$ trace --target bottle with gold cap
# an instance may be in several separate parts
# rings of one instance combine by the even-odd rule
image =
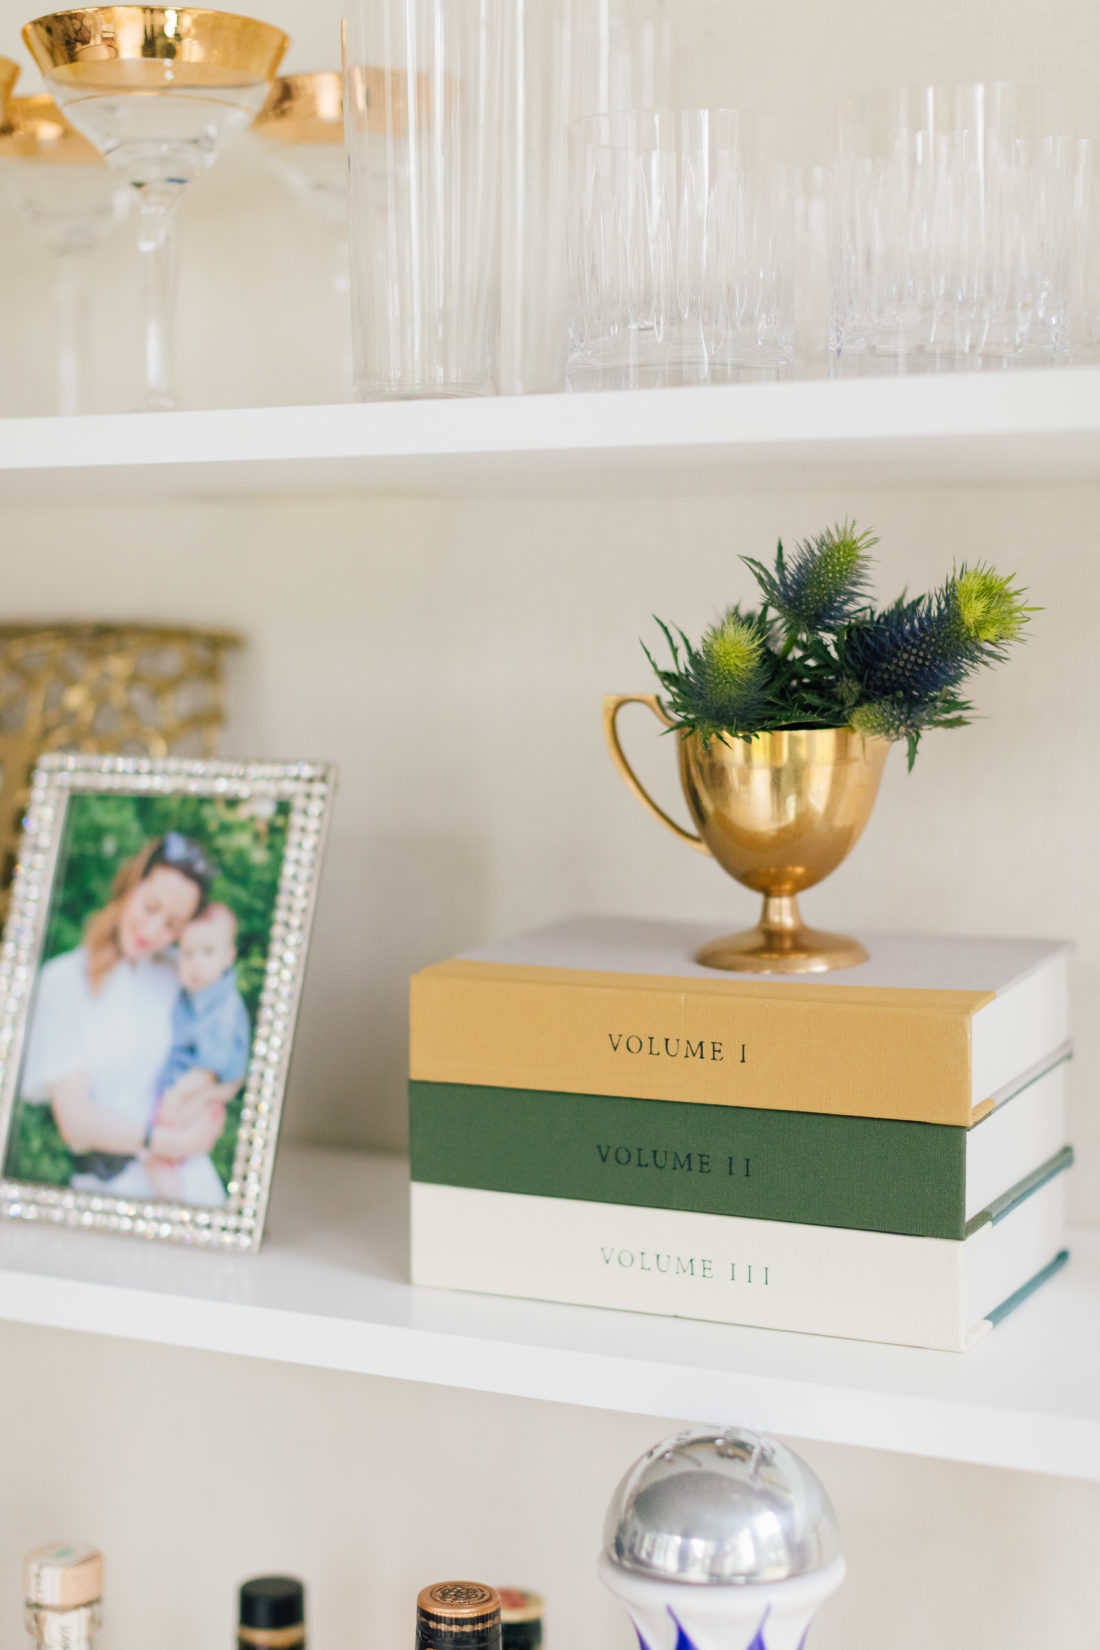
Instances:
[[[24,1563],[24,1618],[27,1631],[42,1650],[90,1650],[102,1624],[103,1560],[101,1552],[87,1543],[53,1543],[35,1549],[27,1554]]]
[[[274,1575],[251,1578],[242,1584],[239,1594],[238,1650],[305,1650],[305,1590],[302,1582],[295,1577]]]
[[[543,1627],[544,1601],[538,1593],[522,1589],[502,1587],[498,1589],[501,1600],[502,1635],[502,1650],[539,1650],[543,1642]]]
[[[501,1650],[501,1600],[495,1589],[487,1585],[464,1581],[450,1581],[424,1588],[419,1594],[415,1650]]]

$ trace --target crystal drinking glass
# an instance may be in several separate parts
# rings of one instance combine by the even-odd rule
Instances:
[[[661,107],[673,98],[672,25],[654,0],[511,0],[503,14],[503,98],[501,136],[501,340],[500,387],[503,394],[555,391],[565,386],[568,303],[568,131],[571,120],[612,110]]]
[[[498,384],[501,0],[354,0],[344,28],[344,101],[349,159],[352,315],[356,392],[361,399],[493,394]]]
[[[105,164],[99,151],[79,134],[46,94],[10,98],[4,123],[0,128],[0,176],[23,218],[54,256],[53,308],[58,350],[58,403],[61,414],[69,417],[80,412],[80,357],[86,295],[86,260],[126,214],[132,193]]]
[[[348,172],[345,146],[341,73],[334,71],[297,74],[276,79],[252,129],[269,168],[278,176],[326,234],[332,253],[331,289],[339,298],[339,339],[340,369],[346,397],[351,391],[348,243]]]
[[[830,185],[831,344],[835,368],[844,373],[997,367],[1064,359],[1067,353],[1074,145],[1043,132],[1037,100],[1008,85],[974,84],[904,90],[853,104],[837,120]]]
[[[794,198],[785,122],[729,110],[634,110],[587,118],[574,124],[570,133],[570,327],[568,384],[572,390],[716,383],[783,375],[792,361],[794,332],[792,283]]]
[[[175,402],[174,372],[175,214],[184,188],[213,164],[230,136],[247,126],[262,105],[288,41],[281,30],[251,19],[204,9],[134,6],[114,6],[54,13],[27,24],[23,36],[54,97],[76,128],[103,154],[112,170],[138,190],[141,251],[145,259],[147,301],[145,339],[146,397],[151,409],[171,408]]]

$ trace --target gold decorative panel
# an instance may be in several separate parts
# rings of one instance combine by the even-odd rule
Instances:
[[[152,756],[213,756],[223,718],[222,661],[227,650],[240,645],[240,638],[229,632],[135,624],[73,623],[0,625],[0,889],[9,887],[25,809],[31,771],[40,753],[49,751]],[[0,895],[0,916],[6,906],[6,892]]]

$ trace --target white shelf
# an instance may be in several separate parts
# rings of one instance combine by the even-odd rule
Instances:
[[[738,1421],[781,1434],[1100,1480],[1100,1232],[1077,1235],[1070,1266],[965,1356],[412,1288],[407,1281],[407,1177],[402,1161],[296,1147],[281,1152],[265,1249],[258,1258],[192,1252],[87,1233],[6,1223],[0,1229],[0,1318],[293,1363],[686,1420]]]
[[[51,499],[66,495],[152,493],[214,495],[329,491],[426,493],[571,487],[581,490],[668,486],[669,475],[690,477],[694,486],[787,485],[790,481],[884,483],[1100,478],[1100,367],[981,374],[538,397],[5,420],[0,422],[0,496]]]

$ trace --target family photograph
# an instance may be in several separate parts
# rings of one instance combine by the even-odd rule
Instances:
[[[290,803],[271,799],[75,794],[69,800],[5,1148],[5,1178],[128,1200],[216,1209],[226,1205],[286,839]]]

